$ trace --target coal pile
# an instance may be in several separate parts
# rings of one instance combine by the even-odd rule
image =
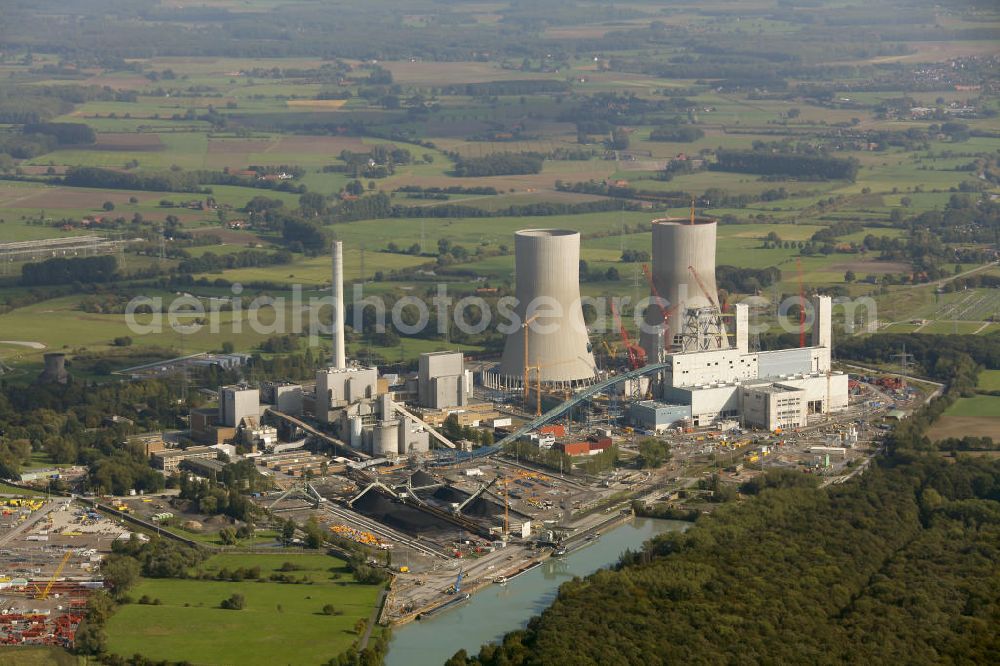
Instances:
[[[418,470],[410,476],[410,485],[414,488],[421,488],[429,486],[440,485],[442,482],[426,472],[422,470]]]
[[[468,517],[477,518],[486,518],[491,519],[504,513],[503,505],[492,501],[481,495],[463,508],[462,514]],[[423,499],[450,505],[454,503],[460,504],[469,499],[471,494],[450,486],[437,487],[433,492],[425,491],[417,494]]]
[[[437,488],[431,493],[423,492],[418,494],[423,498],[432,498],[440,502],[447,503],[461,503],[467,500],[470,496],[469,494],[450,486],[442,486]]]
[[[504,510],[503,506],[489,500],[481,495],[465,506],[462,512],[465,516],[480,518],[492,518],[503,514]]]
[[[454,531],[455,527],[444,521],[417,509],[394,501],[375,490],[366,493],[352,505],[355,510],[368,517],[404,533],[411,535],[445,535]]]

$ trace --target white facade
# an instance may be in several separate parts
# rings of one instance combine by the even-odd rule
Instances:
[[[782,384],[764,384],[743,387],[740,395],[744,424],[769,430],[798,428],[806,425],[807,413],[805,394],[803,389]]]
[[[682,352],[667,355],[663,360],[669,365],[663,374],[661,391],[664,401],[690,406],[693,425],[704,427],[742,414],[746,424],[769,428],[783,419],[801,426],[807,414],[823,414],[845,410],[848,405],[848,375],[831,371],[831,298],[826,296],[817,296],[812,299],[815,316],[812,335],[814,346],[762,352],[749,352],[748,345],[746,305],[737,305],[735,309],[735,347],[730,349]],[[777,394],[785,390],[797,394],[802,410],[802,419],[778,412],[788,411],[786,403],[761,405],[768,390]],[[748,404],[752,413],[746,413]],[[775,389],[776,384],[784,389]]]
[[[259,418],[260,410],[259,390],[241,386],[227,386],[220,389],[219,400],[219,420],[221,425],[228,427],[237,427],[245,417]]]
[[[434,409],[443,409],[466,406],[472,394],[473,386],[471,372],[464,369],[464,357],[462,352],[443,351],[421,354],[419,359],[418,380],[418,403],[423,407]]]
[[[302,385],[290,383],[266,382],[261,386],[261,401],[273,405],[276,410],[286,414],[297,416],[302,414],[303,408],[303,394]]]
[[[344,369],[330,368],[318,371],[316,378],[316,390],[315,417],[322,422],[329,422],[329,409],[337,407],[342,407],[361,400],[374,398],[377,393],[378,372],[376,368],[350,367]]]

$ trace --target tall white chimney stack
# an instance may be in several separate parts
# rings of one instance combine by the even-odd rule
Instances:
[[[346,355],[344,329],[345,316],[343,272],[343,241],[334,241],[332,248],[334,310],[333,316],[334,334],[333,354],[334,368],[341,369],[346,369]]]

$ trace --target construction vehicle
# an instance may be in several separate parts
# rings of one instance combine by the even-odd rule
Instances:
[[[448,593],[451,594],[456,595],[460,594],[461,590],[461,584],[464,573],[464,569],[460,569],[453,585],[449,588]]]

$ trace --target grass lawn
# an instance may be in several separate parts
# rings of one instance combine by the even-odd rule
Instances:
[[[51,646],[5,646],[3,651],[0,655],[0,666],[74,666],[81,663],[80,658],[70,654],[62,648]]]
[[[215,555],[200,567],[205,571],[260,566],[264,579],[289,560],[302,568],[289,573],[296,578],[306,578],[311,582],[304,584],[246,581],[238,583],[214,581],[166,579],[143,579],[131,592],[134,599],[145,595],[162,600],[160,605],[129,604],[120,608],[107,624],[110,652],[126,656],[138,653],[155,660],[186,661],[203,664],[320,664],[349,648],[356,639],[353,628],[359,618],[368,618],[378,597],[381,587],[356,583],[342,560],[323,555],[299,556],[280,554],[252,554]],[[220,609],[220,602],[235,593],[244,594],[247,607],[239,611]],[[329,603],[344,614],[333,616],[323,615],[322,608]],[[331,569],[341,577],[335,582]]]
[[[0,495],[9,495],[32,496],[42,495],[42,493],[36,491],[28,490],[19,487],[13,486],[0,482]]]
[[[969,398],[961,398],[952,405],[944,414],[950,416],[989,417],[996,417],[1000,422],[1000,397],[996,396],[990,396],[981,395]]]
[[[1000,370],[984,370],[980,372],[977,388],[979,389],[989,391],[1000,390]]]

